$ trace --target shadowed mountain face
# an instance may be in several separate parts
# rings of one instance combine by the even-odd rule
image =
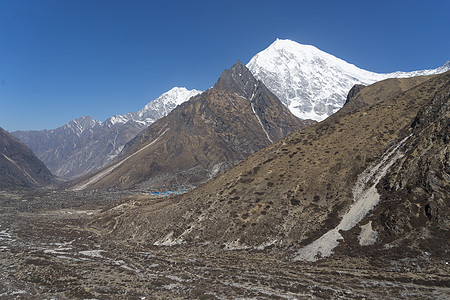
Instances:
[[[449,119],[450,71],[441,75],[403,79],[389,79],[363,88],[349,99],[343,109],[323,122],[296,132],[253,155],[228,171],[189,193],[161,201],[135,198],[126,205],[106,212],[93,225],[104,229],[113,236],[158,245],[188,244],[217,246],[227,249],[262,249],[270,245],[289,248],[294,260],[312,261],[338,253],[363,253],[387,257],[402,253],[441,255],[448,257],[449,225]]]
[[[56,175],[66,178],[74,178],[101,167],[115,158],[126,143],[139,133],[144,128],[144,125],[136,122],[128,122],[124,124],[102,124],[89,117],[81,117],[53,130],[29,131],[17,131],[12,133],[32,148],[34,152],[42,159],[50,169],[54,171]]]
[[[0,188],[6,188],[29,187],[40,187],[56,182],[51,172],[46,167],[33,153],[28,147],[6,131],[0,128]]]
[[[75,189],[94,188],[174,188],[185,186],[198,185],[254,153],[271,144],[275,141],[296,130],[305,127],[307,123],[298,119],[260,82],[255,79],[245,66],[238,62],[229,70],[224,71],[214,87],[184,103],[171,112],[167,117],[160,119],[126,145],[122,157],[100,171],[80,181]]]

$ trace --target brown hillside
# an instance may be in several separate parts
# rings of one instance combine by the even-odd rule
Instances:
[[[86,178],[77,185],[75,189],[117,188],[121,189],[136,188],[142,189],[175,188],[186,186],[198,185],[275,141],[296,130],[305,127],[306,123],[293,116],[265,86],[254,78],[245,66],[238,62],[229,70],[224,71],[215,86],[198,96],[192,98],[175,109],[167,116],[157,121],[127,145],[124,155],[118,160],[104,169]]]
[[[422,108],[414,119],[410,127],[412,134],[403,147],[404,156],[393,165],[390,172],[383,178],[377,188],[381,195],[380,202],[361,223],[369,224],[377,234],[378,241],[382,246],[360,247],[358,238],[361,230],[359,226],[354,228],[345,235],[346,242],[338,249],[340,252],[359,251],[364,248],[364,252],[381,256],[392,256],[398,259],[405,255],[405,252],[410,252],[411,256],[433,256],[448,259],[448,254],[450,235],[450,156],[449,148],[450,142],[450,81],[435,93],[430,104]],[[386,253],[386,248],[396,250]]]
[[[419,134],[413,125],[422,110],[434,110],[434,97],[444,97],[444,102],[448,100],[443,92],[450,85],[450,71],[442,75],[404,79],[392,79],[377,83],[361,90],[360,105],[352,107],[352,100],[343,110],[321,123],[296,132],[250,157],[227,172],[190,193],[165,200],[132,199],[114,210],[106,211],[103,216],[93,224],[119,238],[158,245],[171,245],[183,243],[216,245],[228,249],[251,248],[263,248],[269,245],[288,247],[295,251],[309,244],[338,225],[354,200],[352,190],[359,175],[368,167],[377,165],[383,155],[398,146],[401,153],[412,140],[400,145],[400,141],[410,135],[414,137]],[[418,213],[430,215],[430,219],[446,220],[449,202],[436,201],[436,206],[420,207]],[[447,211],[436,218],[435,207]],[[383,181],[376,187],[382,199],[384,191],[380,187]],[[383,201],[377,209],[384,209]],[[424,168],[430,162],[423,161]],[[437,129],[436,134],[445,134]],[[416,179],[422,181],[423,174]],[[448,119],[448,111],[443,116]],[[385,178],[395,174],[390,172]],[[448,177],[443,179],[448,185]],[[449,186],[441,183],[444,189]]]

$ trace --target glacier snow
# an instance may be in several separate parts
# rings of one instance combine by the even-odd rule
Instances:
[[[438,74],[450,70],[450,61],[438,69],[408,72],[399,72],[380,74],[361,69],[334,56],[322,51],[311,45],[303,45],[290,40],[278,39],[266,49],[255,55],[246,65],[255,77],[263,82],[290,110],[293,114],[302,119],[323,120],[341,108],[345,102],[348,91],[356,84],[368,85],[389,78],[403,78],[424,75]]]

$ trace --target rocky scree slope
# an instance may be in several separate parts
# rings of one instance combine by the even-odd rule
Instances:
[[[413,243],[411,247],[406,243],[390,243],[396,239],[405,239],[412,230],[418,233],[434,229],[428,236],[440,247],[448,236],[448,168],[448,125],[448,112],[438,113],[439,119],[427,119],[434,116],[433,111],[442,111],[433,99],[439,99],[450,82],[450,71],[442,75],[402,79],[389,79],[364,88],[340,111],[323,122],[295,132],[250,157],[224,173],[191,192],[165,200],[153,200],[146,197],[133,197],[118,207],[106,211],[91,225],[103,231],[107,236],[146,244],[173,246],[178,244],[199,245],[229,249],[263,249],[269,246],[291,250],[292,258],[298,258],[298,251],[310,245],[330,230],[337,227],[354,202],[355,185],[362,174],[380,164],[387,153],[395,152],[382,167],[387,170],[372,189],[373,180],[360,187],[364,191],[371,191],[382,200],[368,215],[362,214],[354,227],[340,233],[344,237],[333,250],[336,254],[342,247],[351,245],[359,249],[394,249],[404,254],[409,251],[403,247],[422,249],[426,239]],[[353,232],[355,236],[361,233],[361,225],[366,225],[368,237],[362,245],[346,236]],[[369,218],[380,238],[376,238],[368,225]],[[423,160],[419,154],[427,152],[428,145],[435,145]],[[431,127],[416,125],[421,122],[434,123]],[[425,128],[435,133],[430,136],[419,128]],[[315,252],[312,257],[320,259],[320,252]],[[394,191],[394,198],[388,195]]]
[[[58,128],[52,130],[30,131],[17,131],[12,133],[30,147],[33,151],[47,166],[55,175],[68,179],[78,177],[100,168],[117,158],[124,146],[128,142],[140,132],[158,119],[166,115],[178,105],[186,101],[191,97],[197,95],[201,91],[175,87],[149,103],[141,111],[111,117],[102,123],[87,116],[76,119]]]
[[[382,74],[366,71],[346,62],[311,45],[304,45],[288,40],[278,39],[266,49],[258,53],[248,62],[247,66],[256,78],[260,80],[290,109],[293,114],[302,119],[312,119],[318,121],[322,121],[342,107],[345,102],[347,93],[353,85],[358,84],[366,85],[389,78],[403,78],[444,73],[450,69],[450,62],[436,69],[407,72],[397,72]]]
[[[277,140],[298,129],[305,127],[307,123],[300,120],[291,114],[287,108],[260,82],[255,79],[245,66],[238,62],[230,69],[223,72],[214,87],[182,104],[165,117],[157,121],[131,141],[125,148],[122,157],[100,171],[79,181],[74,189],[117,188],[121,189],[134,188],[142,189],[175,188],[186,186],[196,186]]]
[[[32,188],[37,187],[42,187],[56,182],[53,175],[51,173],[46,167],[33,153],[29,148],[15,137],[0,127],[0,188],[19,188],[28,187]]]
[[[439,257],[448,262],[450,255],[448,251],[450,238],[450,115],[450,81],[447,76],[447,83],[435,92],[431,102],[420,110],[410,125],[411,136],[400,149],[405,155],[393,165],[390,172],[383,178],[377,188],[380,195],[380,202],[361,223],[361,227],[356,227],[345,234],[345,242],[338,248],[338,252],[346,252],[362,248],[365,254],[370,255],[390,256],[397,259],[402,257],[407,250],[411,256],[423,257],[426,259],[430,256]],[[368,226],[376,239],[371,247],[360,247],[363,229]]]

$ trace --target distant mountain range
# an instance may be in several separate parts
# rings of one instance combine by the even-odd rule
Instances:
[[[127,144],[121,157],[102,169],[81,179],[75,186],[74,190],[111,188],[115,189],[124,189],[137,188],[142,190],[155,189],[173,189],[189,186],[196,186],[204,182],[288,134],[305,127],[310,123],[297,118],[259,81],[255,79],[251,73],[242,63],[238,62],[230,69],[223,72],[214,87],[180,105],[167,115],[154,123]]]
[[[59,128],[52,130],[30,131],[16,131],[12,133],[30,147],[33,151],[48,167],[56,176],[67,178],[74,178],[100,168],[112,161],[119,155],[125,144],[133,138],[142,130],[160,118],[166,115],[179,104],[200,93],[200,91],[183,88],[175,87],[149,103],[141,111],[114,116],[103,122],[95,120],[88,116],[73,120]]]
[[[285,106],[298,118],[321,121],[334,113],[344,105],[348,91],[356,84],[366,85],[388,78],[395,77],[399,78],[442,73],[450,69],[450,61],[438,69],[410,72],[397,72],[385,74],[379,74],[363,70],[342,60],[309,45],[302,45],[290,40],[277,40],[267,48],[257,54],[248,62],[247,67],[256,78],[262,81],[267,88],[278,97]],[[181,88],[174,88],[148,104],[139,112],[116,115],[103,122],[96,121],[89,117],[83,117],[72,121],[54,130],[30,131],[17,131],[12,133],[30,147],[55,175],[65,178],[75,178],[103,167],[118,157],[126,143],[155,121],[166,115],[178,105],[186,101],[193,96],[198,95],[200,91]]]

